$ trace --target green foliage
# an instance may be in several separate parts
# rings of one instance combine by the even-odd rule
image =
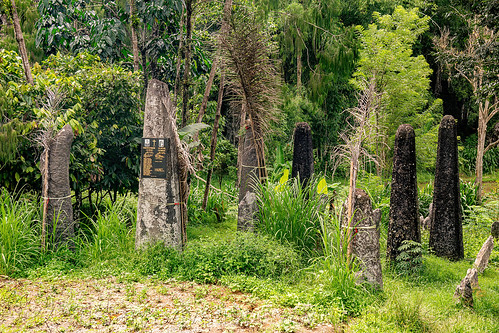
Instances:
[[[478,192],[478,186],[474,183],[461,180],[460,183],[461,209],[462,209],[463,217],[466,220],[474,206],[478,204],[477,198]]]
[[[404,240],[398,250],[400,252],[395,261],[395,269],[400,273],[404,275],[415,275],[419,273],[424,269],[423,249],[421,243],[410,240]]]
[[[195,225],[204,224],[206,225],[220,223],[224,222],[227,218],[227,213],[230,202],[230,200],[226,194],[211,190],[207,203],[206,210],[202,210],[202,203],[204,195],[204,186],[196,186],[191,188],[191,192],[189,196],[188,205],[188,217],[189,225]]]
[[[141,126],[140,77],[115,66],[109,66],[102,63],[99,57],[85,53],[75,56],[57,54],[51,56],[40,65],[34,66],[33,71],[35,86],[25,83],[20,70],[20,59],[12,52],[0,51],[0,85],[7,87],[0,90],[0,103],[4,113],[2,119],[19,119],[1,124],[0,131],[0,149],[4,165],[0,179],[1,184],[13,189],[19,181],[37,189],[40,176],[36,171],[37,155],[39,155],[31,141],[37,136],[36,128],[57,130],[67,123],[71,124],[75,133],[70,168],[72,186],[78,198],[85,189],[100,193],[108,191],[114,194],[137,190],[139,162],[138,153]],[[55,92],[59,101],[55,110],[51,106],[50,92]]]
[[[477,136],[478,135],[474,134],[467,137],[464,141],[459,147],[459,166],[461,171],[467,174],[474,174],[475,170],[475,165],[477,154]],[[499,147],[495,147],[486,152],[483,157],[483,173],[491,173],[499,169]]]
[[[433,200],[433,195],[434,187],[432,182],[429,182],[429,183],[423,186],[418,192],[418,209],[419,215],[424,217],[426,218],[429,214],[429,207]]]
[[[317,190],[318,179],[313,179],[309,181],[307,185],[303,187],[298,179],[290,179],[288,182],[277,187],[278,184],[268,183],[260,186],[258,190],[259,208],[256,229],[261,233],[267,235],[283,242],[292,244],[298,249],[305,252],[309,257],[321,252],[320,235],[320,216],[327,207],[328,200],[317,194]]]
[[[87,246],[83,250],[91,261],[103,260],[110,255],[114,257],[121,254],[132,252],[134,248],[134,228],[129,227],[135,224],[136,218],[135,207],[132,208],[126,205],[125,198],[121,198],[114,204],[108,199],[103,210],[98,210],[96,218],[93,222],[93,230]]]
[[[203,239],[189,243],[182,256],[182,263],[179,274],[182,278],[204,283],[213,283],[225,275],[233,275],[242,274],[263,277],[276,278],[297,271],[300,267],[301,258],[299,254],[290,247],[282,244],[266,236],[249,233],[237,233],[233,238],[219,239]]]
[[[376,125],[385,138],[371,138],[376,144],[387,143],[387,138],[391,143],[399,124],[408,123],[417,128],[414,117],[425,107],[428,101],[429,76],[432,71],[422,55],[413,56],[413,47],[418,37],[428,29],[429,16],[420,17],[417,7],[407,11],[403,7],[397,6],[392,15],[382,15],[376,12],[373,15],[375,22],[366,29],[357,27],[361,36],[362,46],[357,70],[353,75],[352,84],[359,90],[363,90],[363,82],[374,77],[377,91],[382,93],[382,112],[376,116]]]
[[[18,274],[23,272],[27,267],[32,265],[40,251],[40,245],[36,230],[36,225],[40,220],[38,205],[27,198],[9,194],[5,189],[0,189],[0,275],[5,275],[9,276]]]

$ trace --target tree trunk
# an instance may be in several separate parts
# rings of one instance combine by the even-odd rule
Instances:
[[[133,57],[133,64],[134,72],[140,71],[139,70],[139,57],[138,42],[136,30],[136,24],[137,16],[136,18],[135,0],[130,0],[130,17],[131,23],[130,21],[131,33],[131,38]]]
[[[486,132],[487,128],[486,117],[486,104],[485,106],[481,103],[479,103],[479,109],[478,132],[477,154],[476,161],[476,169],[475,167],[476,175],[475,183],[477,186],[477,202],[481,204],[482,194],[483,170],[483,159],[485,146]]]
[[[224,75],[225,74],[221,73],[219,90],[218,97],[217,106],[213,128],[211,140],[210,159],[211,165],[208,171],[207,179],[206,180],[206,184],[202,206],[202,210],[206,210],[206,208],[210,187],[213,170],[213,164],[214,160],[217,141],[217,134],[219,126],[219,122],[221,115],[221,109],[223,100],[224,90]]]
[[[297,64],[297,90],[300,91],[302,84],[302,79],[301,81],[302,75],[302,55],[301,48],[297,48],[296,60]]]
[[[183,40],[183,28],[185,17],[185,10],[183,9],[181,17],[180,32],[179,45],[177,54],[176,73],[174,87],[174,101],[173,101],[176,107],[177,106],[179,90],[180,88],[180,76],[181,68],[183,45],[184,41]]]
[[[33,78],[31,72],[28,56],[22,31],[15,3],[15,0],[11,0],[12,12],[12,16],[14,28],[15,37],[18,43],[19,53],[21,57],[25,75],[28,83],[32,85],[34,84]]]
[[[192,0],[186,0],[186,41],[184,58],[185,58],[184,74],[183,79],[182,104],[182,116],[181,127],[185,127],[187,125],[189,116],[188,111],[189,87],[189,78],[191,66],[190,67],[191,49],[192,27]]]
[[[246,105],[244,102],[241,106],[240,118],[239,133],[238,145],[237,169],[237,185],[240,186],[241,184],[241,179],[242,161],[242,157],[244,149],[244,145],[245,135],[243,131],[244,127],[245,127],[247,111],[246,113]]]
[[[207,83],[198,115],[196,123],[201,123],[205,113],[207,106],[207,104],[210,93],[216,73],[216,72],[218,65],[218,58],[216,55],[213,61],[212,65]],[[194,142],[198,141],[199,134],[200,133],[196,132],[193,137]]]

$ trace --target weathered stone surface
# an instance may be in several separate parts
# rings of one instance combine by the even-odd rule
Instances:
[[[393,168],[390,203],[390,217],[387,238],[387,257],[390,262],[394,262],[400,253],[399,248],[405,240],[411,240],[420,243],[421,239],[417,195],[416,165],[415,142],[415,134],[413,128],[409,125],[405,124],[399,126],[395,139]]]
[[[69,177],[69,170],[70,154],[73,137],[73,132],[71,127],[68,123],[59,132],[53,140],[49,143],[47,175],[49,179],[45,179],[45,172],[44,167],[46,163],[46,152],[42,153],[40,165],[42,169],[42,184],[48,184],[47,195],[44,199],[47,206],[46,213],[47,233],[48,241],[57,246],[57,245],[71,241],[74,236],[75,229],[71,199],[71,193]]]
[[[432,215],[433,217],[430,230],[429,246],[435,255],[453,260],[458,260],[464,258],[464,253],[462,227],[462,216],[460,200],[457,137],[457,128],[455,120],[452,116],[447,115],[442,119],[439,130],[436,164]]]
[[[497,239],[499,238],[499,221],[497,221],[493,223],[491,227],[491,233],[494,238]]]
[[[238,208],[238,221],[237,225],[239,230],[252,231],[254,230],[254,223],[255,215],[258,209],[257,197],[255,193],[248,191],[245,196],[240,202]]]
[[[257,154],[257,149],[255,141],[253,137],[253,132],[249,120],[246,124],[246,131],[244,141],[244,146],[241,161],[241,176],[239,194],[238,222],[237,227],[238,230],[253,230],[254,227],[253,222],[254,216],[258,208],[256,204],[253,204],[253,196],[255,194],[257,185],[259,181],[259,174],[258,170],[259,166]],[[247,195],[250,193],[253,195]]]
[[[429,230],[431,227],[432,220],[433,218],[432,214],[433,210],[433,203],[430,203],[429,208],[429,214],[424,220],[422,224],[422,228],[425,230]]]
[[[461,303],[466,306],[473,307],[473,288],[479,288],[478,281],[478,273],[476,269],[472,268],[473,269],[468,269],[467,274],[465,277],[457,287],[455,291],[454,296],[457,302]]]
[[[182,249],[182,230],[180,204],[180,197],[177,148],[172,137],[173,130],[167,117],[175,117],[175,108],[171,101],[167,85],[160,81],[153,79],[148,84],[144,117],[144,123],[143,138],[170,138],[166,141],[170,146],[170,154],[167,158],[166,169],[166,179],[154,178],[141,178],[139,182],[139,193],[137,213],[136,240],[135,245],[137,249],[149,244],[161,242],[170,247]]]
[[[384,288],[383,287],[382,273],[380,260],[379,227],[380,213],[373,213],[372,204],[368,195],[364,190],[355,189],[355,196],[354,215],[352,221],[353,230],[352,249],[353,254],[359,261],[361,270],[357,275],[363,280],[380,289]],[[347,221],[343,221],[345,227]]]
[[[312,176],[314,172],[314,161],[311,129],[308,123],[304,122],[296,123],[296,125],[294,132],[294,144],[292,168],[292,177],[299,177],[302,185],[305,185]]]
[[[494,247],[494,240],[492,236],[489,236],[482,246],[478,254],[474,263],[473,267],[476,268],[479,273],[483,273],[488,264],[489,259],[492,251]]]

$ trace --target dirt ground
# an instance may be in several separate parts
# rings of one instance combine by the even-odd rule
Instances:
[[[0,276],[0,332],[333,332],[342,330],[329,325],[319,323],[307,313],[306,306],[300,309],[279,308],[268,302],[218,286],[173,281],[163,282],[152,281],[140,282],[121,281],[115,278],[79,280],[60,279],[47,281],[41,280],[9,279]]]

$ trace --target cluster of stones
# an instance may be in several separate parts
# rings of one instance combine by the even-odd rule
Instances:
[[[396,262],[403,241],[421,242],[421,222],[430,230],[429,246],[435,255],[453,260],[464,258],[458,167],[457,132],[455,119],[445,115],[440,125],[438,141],[433,203],[430,207],[430,215],[425,219],[418,216],[415,133],[410,125],[404,124],[398,128],[395,139],[387,247],[387,257],[390,263]],[[181,249],[183,244],[180,204],[178,148],[173,137],[177,134],[170,120],[175,117],[175,107],[171,102],[167,85],[157,80],[151,80],[148,86],[144,116],[144,138],[165,138],[169,147],[166,168],[166,178],[140,178],[137,217],[136,248],[160,241],[167,246]],[[48,223],[49,232],[57,235],[61,242],[70,240],[74,234],[69,182],[69,155],[73,134],[70,126],[66,125],[50,143],[41,161],[44,187],[46,220],[58,223]],[[344,220],[344,228],[353,228],[352,251],[360,264],[359,281],[365,281],[381,289],[383,285],[380,260],[379,229],[381,214],[379,210],[373,211],[371,201],[367,193],[360,189],[355,189],[354,212],[353,221],[347,226]],[[254,230],[254,218],[258,210],[256,191],[260,167],[251,122],[247,122],[241,165],[238,230]],[[295,128],[292,176],[300,179],[305,186],[314,173],[311,127],[306,123],[298,123]],[[493,247],[493,240],[499,238],[499,221],[492,226],[492,234],[480,250],[474,265],[458,287],[455,295],[467,305],[473,305],[472,288],[478,287],[477,273],[482,273],[486,266]]]

